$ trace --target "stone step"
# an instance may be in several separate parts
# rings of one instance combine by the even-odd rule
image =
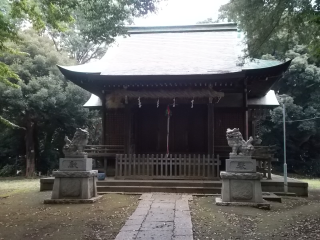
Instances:
[[[220,194],[221,192],[221,188],[219,187],[172,187],[164,186],[166,187],[158,186],[98,186],[97,189],[99,194],[101,194],[109,192],[131,192],[135,193],[142,192],[156,192],[177,193],[192,193],[211,194]]]
[[[173,180],[117,180],[115,181],[97,181],[97,186],[145,186],[166,187],[196,187],[200,188],[207,187],[212,187],[221,188],[223,184],[219,181],[201,181]]]
[[[165,187],[169,188],[174,187],[196,187],[200,188],[209,187],[220,188],[222,187],[222,183],[218,181],[212,181],[190,180],[120,180],[108,179],[106,180],[97,182],[97,186],[101,187],[104,186],[134,186]],[[263,192],[268,192],[279,193],[279,196],[283,190],[283,186],[284,186],[282,178],[276,177],[272,180],[262,180],[261,183]],[[288,188],[289,192],[294,193],[298,196],[308,196],[308,183],[295,180],[295,181],[291,180],[288,183]],[[40,178],[40,191],[51,191],[53,187],[54,178]],[[122,190],[118,192],[123,192]]]

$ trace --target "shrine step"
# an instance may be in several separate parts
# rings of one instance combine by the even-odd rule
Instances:
[[[167,187],[168,191],[189,191],[188,193],[200,193],[202,188],[206,190],[212,188],[222,188],[222,184],[220,181],[190,180],[116,180],[112,178],[107,178],[106,180],[97,182],[98,189],[99,193],[108,192],[98,188],[103,187],[112,187],[109,191],[116,192],[117,190],[116,186],[119,189],[123,189],[118,192],[129,191],[133,193],[132,187],[138,187],[148,189],[143,191],[148,191],[153,187],[153,188],[157,187],[159,190],[164,191]],[[283,192],[283,177],[274,175],[272,180],[262,180],[261,183],[263,192]],[[294,193],[298,196],[308,196],[308,183],[297,180],[292,179],[288,179],[288,191]],[[54,178],[50,177],[51,178],[40,178],[40,191],[51,191],[53,187]],[[215,189],[213,195],[215,192],[219,193],[221,192]],[[200,189],[198,192],[194,189]],[[182,190],[174,190],[178,188]],[[143,193],[142,190],[138,190]],[[191,189],[184,189],[189,188]]]
[[[98,186],[98,193],[101,194],[112,192],[126,192],[126,193],[130,192],[134,193],[151,192],[157,192],[176,193],[187,193],[208,194],[220,194],[221,192],[221,188],[219,187],[174,187],[162,186],[164,187],[158,186]]]
[[[208,181],[192,180],[194,181],[186,180],[107,180],[105,181],[98,181],[97,184],[98,187],[107,186],[143,186],[164,187],[196,187],[200,188],[211,187],[221,188],[223,184],[219,181]]]

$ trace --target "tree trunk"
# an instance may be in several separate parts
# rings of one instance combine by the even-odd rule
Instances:
[[[26,119],[26,134],[25,138],[26,150],[26,177],[32,177],[35,171],[35,152],[34,133],[34,129],[35,125],[34,123],[29,116]]]
[[[55,132],[55,129],[51,128],[47,130],[46,136],[45,138],[43,150],[41,154],[41,157],[37,157],[36,155],[37,161],[36,167],[38,171],[42,171],[44,172],[49,170],[47,169],[51,160],[53,147],[52,146],[52,142],[53,136]],[[36,147],[36,153],[38,149]],[[35,141],[36,143],[38,142],[36,141]],[[42,160],[39,160],[40,159]]]

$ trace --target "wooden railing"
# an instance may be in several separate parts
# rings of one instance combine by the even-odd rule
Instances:
[[[218,155],[216,159],[212,156],[184,154],[165,156],[167,155],[149,154],[137,154],[116,154],[116,161],[115,178],[118,179],[219,179],[219,170],[220,162]]]
[[[103,157],[114,156],[117,154],[125,153],[124,152],[124,146],[122,145],[87,145],[85,148],[85,152],[88,153],[88,157]]]

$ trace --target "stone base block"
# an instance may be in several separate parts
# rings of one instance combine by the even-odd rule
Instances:
[[[59,163],[59,170],[62,171],[91,171],[92,169],[92,158],[60,158]]]
[[[260,180],[261,176],[260,173],[235,173],[221,172],[222,183],[222,187],[221,196],[223,202],[248,202],[261,203],[263,202],[261,184]]]
[[[88,199],[46,199],[44,200],[44,204],[80,204],[93,203],[100,199],[103,196],[99,196]]]
[[[73,199],[78,200],[91,199],[98,196],[97,193],[97,171],[93,170],[94,171],[57,171],[52,174],[55,176],[51,200],[61,199]]]
[[[216,198],[215,201],[217,206],[246,206],[253,207],[261,209],[270,210],[271,208],[271,204],[265,201],[264,201],[260,203],[248,202],[225,202],[220,198]]]

